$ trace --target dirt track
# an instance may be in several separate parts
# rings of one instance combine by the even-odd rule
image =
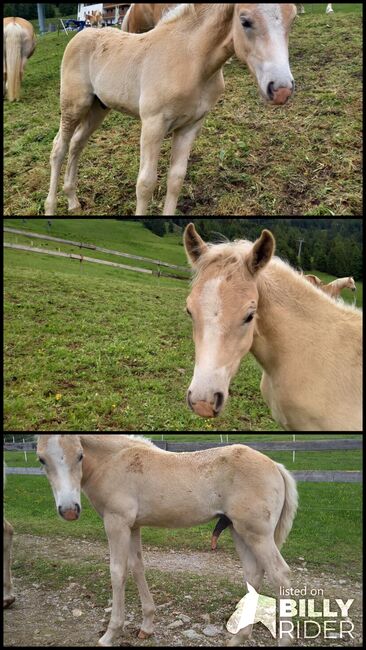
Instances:
[[[26,535],[17,535],[14,549],[16,602],[11,609],[4,613],[4,646],[93,646],[106,628],[110,614],[104,610],[110,606],[109,580],[106,586],[106,598],[104,608],[96,603],[95,593],[79,580],[68,575],[68,586],[60,590],[52,590],[44,577],[37,582],[31,580],[26,570],[26,564],[32,558],[43,559],[48,567],[57,559],[57,563],[64,562],[69,565],[76,562],[93,573],[93,563],[108,563],[107,544],[80,540],[43,538]],[[233,612],[237,602],[220,607],[220,591],[224,581],[237,588],[242,582],[240,562],[227,553],[168,552],[148,548],[145,552],[145,562],[147,570],[155,570],[153,582],[149,576],[153,594],[158,604],[155,636],[147,642],[138,641],[136,637],[141,617],[137,597],[131,602],[127,597],[127,626],[121,645],[154,647],[163,646],[224,646],[229,634],[223,629],[227,619]],[[300,560],[294,568],[293,587],[303,588],[305,583],[312,588],[325,589],[325,598],[356,599],[350,614],[355,627],[354,639],[322,641],[321,645],[334,646],[362,646],[362,594],[361,575],[356,581],[343,576],[326,574],[308,569],[306,563]],[[176,581],[178,586],[187,575],[195,579],[202,593],[200,602],[207,603],[207,607],[196,604],[196,597],[190,596],[190,587],[188,583],[176,592],[169,591],[167,584]],[[273,640],[265,629],[258,625],[250,646],[273,646]],[[302,646],[320,646],[319,642],[302,640],[296,644]],[[230,603],[230,593],[224,592],[221,597]],[[23,576],[17,567],[18,557],[21,563]],[[205,636],[212,625],[211,632],[216,635],[212,637]],[[166,574],[166,586],[162,574]],[[177,627],[169,629],[172,624]]]

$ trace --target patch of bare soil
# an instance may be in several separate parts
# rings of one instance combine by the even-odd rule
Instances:
[[[52,590],[44,577],[37,582],[32,582],[29,575],[19,576],[19,571],[15,571],[15,590],[17,599],[14,605],[4,613],[4,645],[9,647],[20,646],[89,647],[95,645],[106,629],[110,614],[108,609],[112,603],[106,599],[105,608],[96,605],[94,596],[81,581],[70,575],[68,586],[61,590]],[[167,602],[162,602],[157,609],[155,637],[145,642],[139,641],[137,635],[142,616],[138,606],[127,601],[125,633],[119,644],[125,646],[166,647],[173,646],[184,647],[191,646],[220,647],[225,646],[229,636],[225,629],[226,620],[233,612],[237,603],[233,602],[231,611],[226,612],[226,618],[222,609],[209,614],[202,608],[196,609],[194,600],[187,589],[187,593]],[[228,554],[221,551],[216,553],[159,551],[148,547],[145,551],[145,568],[158,570],[170,579],[176,574],[203,576],[202,591],[210,596],[224,580],[238,586],[243,580],[240,562]],[[362,593],[361,574],[358,579],[326,573],[308,568],[304,559],[299,558],[297,566],[293,567],[293,588],[303,589],[305,585],[312,589],[322,589],[333,605],[336,598],[347,601],[352,597],[355,601],[349,615],[355,627],[352,639],[306,640],[302,637],[295,646],[347,646],[362,647]],[[86,566],[90,564],[92,574],[94,562],[109,562],[107,544],[73,539],[45,538],[27,535],[17,535],[14,548],[15,567],[18,557],[44,559],[48,567],[54,560]],[[248,645],[252,647],[273,647],[273,639],[262,626],[256,626],[253,638]],[[152,591],[156,598],[159,588],[164,591],[164,586],[156,579]],[[110,586],[106,584],[107,595]]]

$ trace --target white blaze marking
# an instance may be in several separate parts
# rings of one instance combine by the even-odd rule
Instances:
[[[203,334],[198,353],[195,368],[194,375],[190,389],[192,392],[194,401],[205,400],[210,401],[213,397],[214,392],[227,391],[229,378],[228,373],[225,367],[218,367],[218,357],[220,350],[221,337],[223,330],[221,323],[222,314],[222,303],[219,291],[222,282],[222,278],[215,278],[207,281],[203,287],[200,299],[203,321],[202,325],[203,329]]]
[[[70,468],[67,462],[66,463],[64,452],[60,443],[60,435],[55,435],[49,438],[47,446],[47,451],[52,461],[52,464],[56,472],[56,476],[57,486],[55,486],[51,475],[51,484],[54,494],[57,507],[69,508],[74,508],[75,504],[76,503],[80,504],[80,488],[73,486],[71,478]]]

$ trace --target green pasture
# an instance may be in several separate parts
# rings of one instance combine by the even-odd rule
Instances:
[[[185,395],[192,378],[194,363],[191,323],[184,310],[189,285],[183,281],[157,277],[37,254],[5,249],[5,430],[10,431],[120,431],[279,431],[261,397],[259,389],[261,370],[253,358],[246,357],[232,387],[232,396],[223,416],[214,422],[197,418],[185,405]],[[172,235],[162,239],[142,228],[141,224],[91,220],[88,224],[87,239],[89,243],[155,257],[174,263],[184,264],[184,253],[180,236]],[[80,220],[53,220],[52,233],[57,236],[85,240],[85,223]],[[358,282],[357,305],[362,305],[362,284]],[[34,220],[27,220],[26,228],[43,228]],[[7,219],[6,224],[21,227],[21,220]],[[344,291],[345,300],[353,301],[353,294]],[[12,240],[25,241],[22,236],[12,236]]]
[[[234,59],[224,69],[227,88],[224,96],[208,116],[201,134],[193,148],[187,179],[177,207],[180,215],[287,215],[338,216],[363,214],[362,197],[362,4],[335,4],[335,15],[325,16],[323,4],[309,6],[308,13],[296,20],[291,37],[290,48],[291,65],[297,85],[296,95],[288,106],[272,110],[262,104],[256,85],[245,66]],[[27,64],[20,103],[4,102],[4,215],[42,215],[49,184],[49,158],[53,140],[59,128],[59,102],[60,66],[65,47],[71,38],[62,31],[39,37],[35,54]],[[135,187],[139,165],[140,123],[125,115],[113,111],[94,135],[82,156],[79,177],[79,193],[84,215],[135,214]],[[167,165],[170,157],[170,139],[163,144],[158,183],[151,214],[161,214],[166,188]],[[67,202],[59,189],[58,215],[66,214]]]

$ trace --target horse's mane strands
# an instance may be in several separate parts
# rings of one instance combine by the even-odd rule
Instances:
[[[244,258],[252,249],[253,243],[246,240],[236,240],[233,242],[218,244],[207,244],[207,251],[200,257],[195,265],[195,274],[192,281],[193,285],[197,282],[201,274],[208,269],[208,267],[215,263],[219,265],[225,275],[244,267]],[[277,282],[273,272],[277,268],[290,275],[295,289],[301,284],[303,289],[314,292],[324,300],[336,306],[344,312],[361,314],[362,310],[354,306],[341,301],[335,302],[333,298],[310,283],[288,263],[275,256],[267,267],[259,276],[259,285],[266,286],[268,294],[280,302],[283,295],[283,287],[278,285],[278,279]]]
[[[195,15],[195,8],[194,3],[184,3],[172,8],[163,15],[158,24],[169,23],[175,22],[182,17],[191,14],[192,16]]]

